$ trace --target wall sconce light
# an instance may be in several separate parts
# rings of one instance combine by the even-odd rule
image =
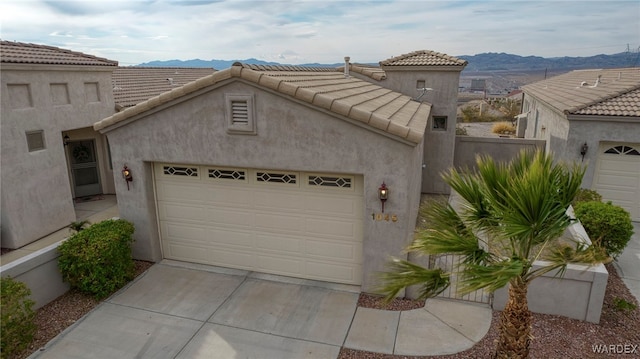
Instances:
[[[384,205],[388,198],[389,190],[384,182],[384,180],[382,184],[379,188],[378,191],[379,198],[381,202],[382,208],[382,213],[384,213]]]
[[[584,157],[586,154],[588,150],[588,144],[585,142],[582,146],[580,152],[580,153],[582,157],[582,161],[584,161]]]
[[[69,144],[70,140],[70,138],[68,134],[65,134],[63,138],[63,145],[66,146]]]
[[[123,168],[122,172],[123,178],[124,178],[127,185],[127,189],[129,190],[129,182],[132,182],[133,180],[132,173],[131,175],[131,170],[125,165]]]

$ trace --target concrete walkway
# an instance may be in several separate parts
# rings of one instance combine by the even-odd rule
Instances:
[[[634,233],[627,246],[614,264],[619,274],[628,288],[638,301],[640,301],[640,222],[633,222],[634,228]]]
[[[341,347],[388,354],[411,355],[434,355],[454,353],[470,348],[487,333],[491,320],[490,306],[438,299],[428,300],[424,308],[400,312],[357,308],[359,287],[304,280],[215,267],[165,260],[152,266],[148,271],[100,305],[37,352],[30,358],[299,358],[337,358]]]

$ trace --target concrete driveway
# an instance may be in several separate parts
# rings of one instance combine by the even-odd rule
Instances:
[[[620,276],[622,277],[624,282],[634,296],[640,301],[640,222],[633,222],[634,232],[629,242],[622,253],[614,263]]]
[[[409,355],[437,355],[454,353],[470,348],[486,334],[491,322],[491,310],[488,305],[430,298],[425,307],[401,312],[358,308],[359,287],[291,278],[230,269],[165,260],[152,266],[148,271],[97,307],[29,358],[106,358],[222,358],[226,359],[243,358],[277,359],[298,358],[337,358],[341,347],[388,354]]]
[[[153,266],[143,276],[110,298],[47,345],[44,350],[32,355],[38,358],[234,358],[336,358],[344,342],[356,310],[358,295],[356,287],[318,283],[304,285],[307,281],[183,263],[164,261]]]

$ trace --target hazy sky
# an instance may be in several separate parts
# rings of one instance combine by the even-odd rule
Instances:
[[[241,0],[219,1],[195,0],[95,0],[73,1],[3,0],[0,4],[0,37],[5,40],[51,45],[116,60],[125,66],[156,60],[221,59],[228,60],[253,58],[290,64],[309,63],[337,63],[350,56],[352,62],[372,63],[415,50],[429,49],[452,55],[470,55],[487,52],[505,52],[524,56],[533,55],[546,57],[569,56],[583,56],[624,52],[628,45],[633,52],[640,48],[640,0],[610,1],[527,1],[523,0],[499,1],[432,1],[428,0],[350,1],[249,1]]]

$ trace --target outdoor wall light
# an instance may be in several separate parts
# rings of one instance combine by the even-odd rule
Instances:
[[[70,140],[70,138],[68,134],[65,134],[63,138],[63,145],[66,146],[69,144]]]
[[[384,180],[382,184],[379,188],[378,191],[379,198],[381,202],[382,208],[382,213],[384,213],[384,205],[388,198],[389,190],[384,182]]]
[[[130,170],[125,164],[122,171],[123,178],[124,178],[127,185],[127,189],[129,190],[129,182],[133,182],[133,178]]]
[[[580,153],[582,157],[582,161],[584,161],[584,157],[586,154],[588,150],[588,144],[585,142],[582,146],[580,152]]]

